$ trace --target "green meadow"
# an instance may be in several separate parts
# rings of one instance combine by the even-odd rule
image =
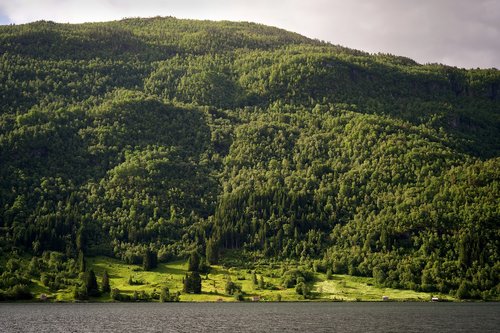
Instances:
[[[429,293],[377,287],[373,278],[357,277],[346,275],[333,275],[328,281],[324,273],[314,273],[314,280],[307,284],[311,291],[311,295],[307,299],[296,293],[295,288],[284,288],[281,281],[280,270],[268,265],[257,266],[254,270],[213,265],[208,274],[202,274],[202,294],[190,294],[182,293],[183,279],[188,271],[187,261],[177,261],[166,263],[161,263],[153,271],[144,271],[140,266],[126,264],[118,260],[106,257],[95,257],[87,259],[88,268],[95,271],[99,285],[104,271],[108,272],[111,288],[116,288],[123,294],[133,295],[134,292],[151,294],[159,291],[164,287],[168,287],[171,293],[181,292],[180,301],[199,302],[236,301],[235,296],[225,294],[225,286],[228,278],[240,286],[245,301],[376,301],[382,301],[383,296],[387,296],[390,301],[430,301],[432,296],[437,296],[441,300],[455,301],[456,299],[447,295],[438,295]],[[52,292],[38,280],[34,280],[31,289],[37,300],[41,294],[45,294],[53,301],[74,301],[72,288],[58,290]],[[91,298],[90,301],[103,302],[109,302],[113,301],[107,293],[97,298]],[[252,277],[254,271],[258,279],[263,278],[265,286],[261,288],[253,283]],[[135,282],[131,286],[130,279]]]

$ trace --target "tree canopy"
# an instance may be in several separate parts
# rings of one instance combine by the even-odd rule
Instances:
[[[60,24],[45,21],[0,27],[0,252],[3,258],[19,250],[36,258],[58,252],[62,257],[53,262],[78,261],[80,268],[67,263],[68,276],[86,268],[84,256],[109,255],[153,270],[157,262],[196,255],[198,264],[223,261],[225,249],[236,249],[269,260],[319,261],[322,271],[375,277],[380,285],[458,294],[462,297],[496,298],[499,294],[500,260],[500,72],[495,69],[466,70],[438,64],[421,65],[407,58],[384,54],[371,54],[313,40],[284,30],[251,23],[214,22],[155,17],[102,23]],[[3,260],[0,290],[17,290],[25,298],[27,281]],[[44,266],[46,282],[55,286],[54,269]],[[306,296],[308,291],[301,286],[297,291]]]

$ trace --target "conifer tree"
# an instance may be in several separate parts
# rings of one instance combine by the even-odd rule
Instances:
[[[98,296],[99,294],[99,290],[97,282],[96,276],[93,270],[91,270],[86,274],[85,287],[86,291],[89,296]]]
[[[198,251],[193,251],[189,257],[188,270],[192,272],[197,271],[198,271],[200,263],[200,258],[198,253],[196,252]]]
[[[196,294],[201,294],[202,286],[202,281],[201,277],[199,273],[195,271],[196,272],[192,272],[191,277],[192,292]]]
[[[143,259],[142,266],[145,271],[151,270],[157,267],[157,254],[149,249],[145,251],[145,252],[143,255]]]
[[[80,250],[79,252],[78,259],[78,268],[80,272],[85,272],[86,270],[86,263],[85,258],[83,253],[84,252]]]
[[[260,275],[260,278],[258,283],[259,289],[265,289],[265,284],[264,279],[262,275]]]
[[[252,282],[254,286],[258,286],[258,281],[257,276],[255,272],[253,272],[252,275]]]
[[[102,279],[101,290],[103,293],[107,293],[110,292],[111,288],[110,289],[109,277],[107,271],[104,271]]]
[[[206,259],[209,264],[217,264],[218,260],[218,243],[213,238],[209,238],[206,242],[206,254],[205,252]]]

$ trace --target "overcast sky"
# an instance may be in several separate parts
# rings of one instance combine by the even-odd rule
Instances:
[[[25,23],[43,19],[59,22],[81,22],[114,20],[127,17],[174,16],[180,18],[243,21],[251,21],[279,27],[310,37],[374,53],[383,52],[410,57],[421,63],[438,62],[460,67],[472,68],[479,67],[486,68],[493,67],[500,68],[500,0],[252,0],[248,1],[240,0],[0,0],[0,24]]]

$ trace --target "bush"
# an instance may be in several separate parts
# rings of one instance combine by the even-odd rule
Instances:
[[[291,288],[298,284],[300,282],[309,282],[313,280],[314,276],[314,275],[311,271],[304,269],[293,269],[284,273],[282,280],[282,285],[286,288]]]
[[[241,286],[228,279],[226,282],[225,289],[225,293],[228,295],[233,295],[236,293],[241,292]]]
[[[120,292],[118,288],[113,288],[112,290],[111,288],[110,297],[111,299],[119,301],[120,299]]]
[[[18,284],[9,289],[8,293],[8,297],[13,300],[29,300],[33,298],[33,296],[30,291],[27,285],[22,284]]]
[[[14,273],[19,270],[20,266],[20,263],[18,259],[9,259],[6,265],[7,272],[8,271]]]
[[[171,302],[172,300],[172,296],[171,298],[170,292],[168,287],[163,287],[160,296],[160,302]]]
[[[236,292],[234,295],[235,300],[240,301],[244,301],[244,298],[242,293],[240,292]]]
[[[462,281],[456,293],[456,296],[461,299],[466,299],[471,297],[470,290],[470,286],[468,282],[466,281]]]
[[[128,284],[131,285],[143,285],[144,283],[144,281],[136,279],[133,279],[132,276],[129,276]]]
[[[305,297],[305,298],[309,296],[310,294],[310,290],[306,283],[301,281],[302,282],[297,283],[297,284],[295,288],[296,293]]]
[[[75,286],[73,290],[73,295],[74,299],[79,300],[86,300],[90,297],[88,297],[87,289],[84,287],[79,286]]]

